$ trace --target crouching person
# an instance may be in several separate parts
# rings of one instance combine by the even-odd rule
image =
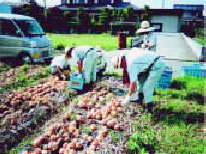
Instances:
[[[122,105],[127,105],[131,101],[132,97],[133,94],[138,93],[139,97],[138,103],[139,102],[143,102],[143,98],[145,101],[145,103],[143,107],[145,113],[146,112],[152,113],[153,111],[154,103],[153,99],[153,95],[155,87],[161,76],[165,68],[165,64],[163,60],[157,53],[150,51],[144,50],[137,48],[133,48],[130,52],[124,53],[124,55],[126,59],[127,66],[127,70],[129,73],[130,83],[129,94],[127,95],[122,103]],[[118,62],[114,62],[120,58],[113,58],[112,62],[114,63],[112,64],[118,64]]]
[[[65,48],[65,55],[56,57],[52,60],[51,67],[52,71],[52,75],[55,75],[59,77],[59,80],[63,80],[64,76],[66,79],[67,80],[69,80],[71,68],[70,70],[70,61],[72,56],[71,55],[73,48]]]
[[[96,82],[96,78],[97,62],[96,63],[97,55],[97,51],[99,50],[98,48],[94,48],[89,46],[78,46],[80,47],[76,47],[73,51],[73,58],[74,56],[77,60],[78,70],[79,73],[84,73],[85,82],[86,84],[90,84],[92,82]]]

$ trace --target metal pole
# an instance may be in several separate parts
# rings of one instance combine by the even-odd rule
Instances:
[[[46,0],[44,0],[45,10],[44,9],[45,17],[47,20],[47,11],[46,4]]]
[[[165,0],[162,0],[162,9],[166,8],[165,7]]]

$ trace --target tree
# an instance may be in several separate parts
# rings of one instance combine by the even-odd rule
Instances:
[[[97,22],[97,20],[96,20],[94,15],[93,15],[91,16],[90,17],[90,21],[91,25],[95,25]]]
[[[22,13],[25,15],[30,15],[31,13],[30,4],[24,4],[22,7]]]
[[[86,12],[81,8],[80,7],[77,11],[77,17],[76,15],[77,19],[76,17],[77,21],[78,24],[80,29],[79,30],[80,32],[84,32],[88,31],[90,25],[90,21],[89,14]]]
[[[125,19],[125,14],[124,9],[120,9],[118,12],[118,15],[119,21],[124,21]]]
[[[76,20],[77,18],[77,23],[80,25],[89,25],[90,23],[90,21],[89,14],[86,12],[81,8],[80,7],[77,11],[77,15],[76,18],[77,16]]]
[[[65,23],[62,10],[61,11],[58,7],[54,7],[54,8],[49,9],[48,14],[48,19],[47,17],[48,21],[49,29],[52,29],[54,31],[60,31],[58,32],[62,31],[61,32],[65,31]]]
[[[83,15],[83,8],[79,8],[77,11],[76,18],[77,23],[80,25],[82,24],[83,17],[82,19]]]
[[[100,16],[100,20],[101,24],[106,25],[110,24],[109,23],[112,19],[112,11],[111,11],[107,8],[103,8],[101,11]]]
[[[149,11],[150,8],[149,5],[144,5],[144,10],[143,8],[144,12],[141,16],[141,20],[145,20],[149,21],[150,20]]]
[[[112,21],[118,20],[118,10],[117,9],[113,9],[112,12],[112,16],[111,14],[112,18]]]
[[[134,13],[135,15],[133,8],[129,8],[127,9],[126,10],[126,19],[125,20],[130,22],[134,22],[135,21],[135,17]]]
[[[72,16],[72,13],[69,11],[64,11],[63,16],[64,16],[64,20],[67,22],[71,20]]]
[[[53,7],[55,8],[51,8],[48,13],[49,14],[49,18],[55,21],[59,21],[62,20],[63,12],[57,7]]]
[[[150,8],[150,6],[148,5],[144,5],[144,10],[148,11]]]

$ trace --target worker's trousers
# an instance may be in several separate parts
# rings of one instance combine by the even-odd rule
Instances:
[[[85,83],[90,83],[91,81],[95,82],[96,80],[96,74],[97,64],[96,65],[97,54],[95,48],[94,50],[92,50],[87,54],[87,58],[86,56],[83,63],[84,63],[84,71]]]
[[[139,93],[143,93],[144,95],[145,103],[148,103],[153,102],[153,96],[155,87],[161,76],[165,68],[166,67],[164,62],[162,58],[161,58],[155,62],[153,66],[148,73],[148,74],[145,79],[144,77],[140,78],[139,79]]]

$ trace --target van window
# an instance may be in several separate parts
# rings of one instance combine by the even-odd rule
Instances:
[[[33,20],[15,20],[17,24],[21,29],[23,31],[24,35],[30,37],[38,35],[43,35],[44,33],[42,29],[38,23],[37,21]]]
[[[2,19],[0,19],[0,33],[1,35],[5,35],[16,36],[16,32],[17,30],[16,26],[11,22],[13,21]]]

